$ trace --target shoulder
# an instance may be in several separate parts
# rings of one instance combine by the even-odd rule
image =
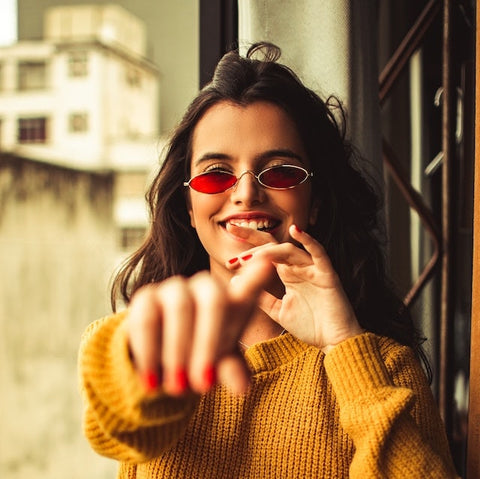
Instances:
[[[412,381],[418,387],[429,387],[427,376],[417,355],[411,347],[403,345],[388,337],[380,336],[375,336],[378,346],[380,355],[385,366],[388,372],[395,384],[405,386],[412,386]]]

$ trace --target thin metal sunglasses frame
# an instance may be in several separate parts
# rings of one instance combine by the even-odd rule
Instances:
[[[217,194],[222,193],[236,186],[241,178],[246,174],[249,173],[255,178],[260,185],[266,188],[276,190],[286,190],[294,188],[304,183],[309,178],[313,177],[313,172],[309,171],[301,166],[288,164],[286,165],[276,165],[265,169],[256,174],[251,170],[246,170],[237,176],[230,172],[222,170],[209,171],[196,175],[189,180],[183,183],[183,187],[189,187],[198,192],[206,194]],[[284,168],[285,167],[301,170],[305,173],[305,177],[298,183],[291,186],[283,187],[276,187],[268,185],[262,182],[261,176],[270,171],[276,169]],[[210,175],[215,173],[221,173],[230,175],[236,178],[236,181],[230,186],[224,190],[212,192],[207,192],[196,189],[192,186],[191,182],[200,177]]]

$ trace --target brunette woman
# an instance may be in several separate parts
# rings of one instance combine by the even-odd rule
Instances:
[[[381,247],[377,196],[361,172],[364,166],[344,137],[343,115],[338,102],[324,101],[302,84],[292,71],[277,62],[280,51],[271,44],[254,45],[245,57],[230,51],[219,63],[212,80],[193,101],[171,139],[162,167],[148,194],[152,223],[147,239],[118,274],[112,292],[114,304],[122,295],[128,308],[91,324],[83,338],[79,362],[85,400],[85,433],[96,451],[120,461],[118,478],[449,478],[455,476],[442,423],[421,364],[420,341],[410,318],[387,282]]]

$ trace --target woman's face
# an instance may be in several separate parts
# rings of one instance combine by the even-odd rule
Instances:
[[[220,169],[232,172],[238,177],[248,169],[256,174],[268,167],[281,164],[292,164],[309,169],[309,163],[295,125],[283,110],[272,103],[258,101],[245,107],[224,100],[209,108],[194,128],[192,143],[191,177],[213,169]],[[268,231],[278,242],[291,241],[287,228],[293,223],[303,230],[314,220],[311,205],[311,184],[309,180],[291,189],[285,190],[274,190],[264,187],[250,174],[244,174],[234,187],[222,193],[206,194],[190,189],[189,210],[191,222],[210,258],[211,270],[213,274],[220,268],[224,269],[225,262],[252,247],[249,243],[227,231],[226,224],[230,223]],[[266,242],[272,239],[265,234]]]

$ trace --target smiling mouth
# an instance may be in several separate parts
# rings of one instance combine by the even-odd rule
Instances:
[[[280,221],[264,218],[260,218],[256,219],[232,219],[227,222],[223,222],[222,225],[226,228],[226,223],[236,226],[240,227],[253,229],[258,231],[269,232],[275,229],[280,223]]]

